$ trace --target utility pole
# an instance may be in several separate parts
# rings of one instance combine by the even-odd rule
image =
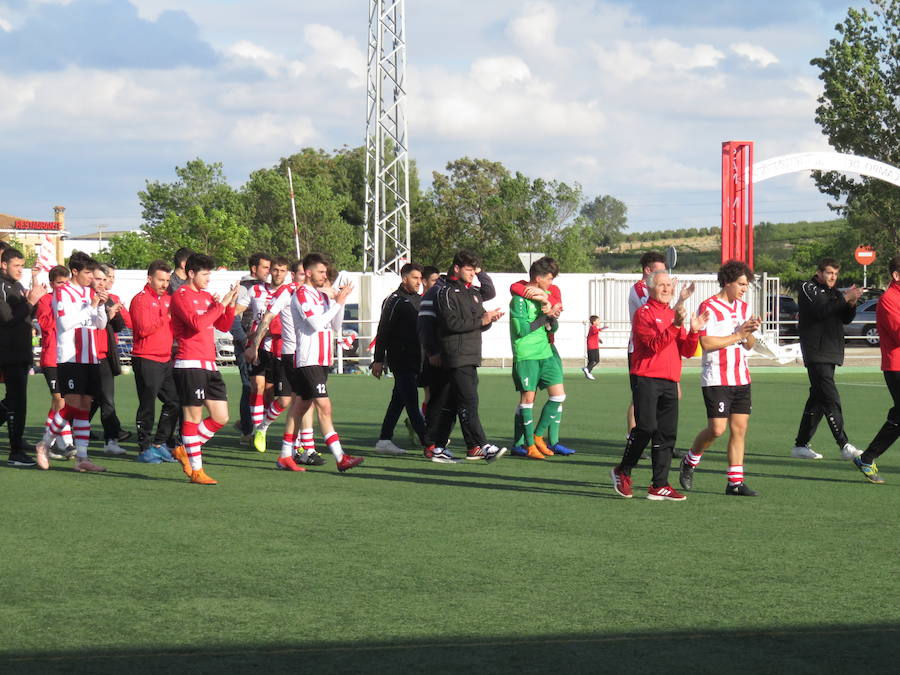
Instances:
[[[397,272],[402,265],[410,260],[409,164],[406,109],[406,43],[404,8],[405,0],[370,0],[367,71],[366,174],[365,226],[363,258],[363,271],[376,273]]]

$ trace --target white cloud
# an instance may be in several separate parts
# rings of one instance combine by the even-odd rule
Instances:
[[[545,2],[531,2],[525,5],[523,14],[510,21],[507,32],[516,44],[527,49],[555,47],[555,35],[560,21],[555,6]]]
[[[348,72],[346,84],[352,87],[361,87],[365,84],[366,70],[366,58],[354,39],[346,36],[331,27],[318,24],[310,24],[303,31],[305,41],[313,48],[311,63],[320,67],[331,67]]]
[[[241,118],[235,124],[229,137],[240,147],[260,146],[275,149],[289,150],[296,149],[315,140],[316,134],[312,121],[307,117],[300,117],[294,120],[290,121],[271,113],[263,113],[255,116]]]
[[[493,57],[476,60],[472,65],[471,72],[474,79],[482,88],[488,91],[493,91],[505,85],[526,82],[531,78],[531,72],[527,64],[519,58],[507,56],[505,57]]]
[[[7,20],[1,17],[0,18],[0,31],[8,32],[12,31],[12,24]]]
[[[249,65],[257,68],[272,78],[284,76],[294,78],[299,76],[306,70],[306,66],[302,62],[288,59],[280,55],[274,53],[263,47],[246,40],[242,40],[226,48],[226,53],[236,65]]]
[[[668,75],[671,71],[682,72],[709,69],[714,69],[725,56],[723,52],[710,44],[699,44],[692,46],[685,46],[667,38],[657,40],[640,42],[618,40],[610,47],[593,43],[592,48],[595,61],[602,70],[620,80],[627,82],[632,82],[658,72]]]
[[[735,43],[730,45],[730,49],[736,54],[745,58],[763,68],[776,64],[780,61],[773,53],[761,46],[745,42]]]

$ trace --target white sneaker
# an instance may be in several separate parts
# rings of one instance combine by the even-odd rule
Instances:
[[[459,461],[448,451],[442,448],[435,448],[435,449],[431,458],[431,462],[442,463],[456,463]]]
[[[861,455],[863,451],[858,449],[854,446],[848,442],[842,447],[841,452],[841,458],[847,460],[851,460]]]
[[[591,375],[593,374],[589,372],[586,373],[586,378],[593,381],[596,380],[595,376]]]
[[[375,452],[396,455],[405,454],[406,450],[399,447],[390,439],[382,439],[377,441],[374,448]]]
[[[795,446],[791,452],[791,456],[795,458],[816,459],[822,459],[822,455],[814,451],[808,446]]]
[[[124,455],[127,451],[118,444],[118,441],[114,440],[110,440],[105,444],[104,449],[104,453],[107,455]]]
[[[486,443],[482,448],[484,452],[484,457],[487,462],[495,461],[507,453],[507,447],[499,447],[490,443]]]
[[[586,367],[584,367],[581,369],[586,378],[590,379],[590,374]]]

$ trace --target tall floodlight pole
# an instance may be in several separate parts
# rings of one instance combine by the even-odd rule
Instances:
[[[370,0],[367,76],[366,175],[365,227],[363,259],[363,270],[376,273],[395,272],[410,258],[409,165],[406,110],[406,49],[404,0]]]

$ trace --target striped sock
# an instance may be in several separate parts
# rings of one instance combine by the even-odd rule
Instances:
[[[251,395],[250,407],[251,417],[254,428],[263,422],[265,410],[263,393]]]
[[[202,456],[201,451],[203,442],[198,433],[199,424],[186,421],[182,421],[182,443],[189,458],[191,467],[195,471],[202,469]]]
[[[344,455],[344,453],[337,433],[333,431],[324,434],[325,443],[335,458],[337,462],[340,462]]]
[[[729,465],[727,474],[728,484],[733,485],[743,483],[743,465]]]
[[[299,441],[304,452],[311,452],[315,450],[314,433],[312,428],[300,429]]]
[[[695,467],[698,465],[701,459],[703,453],[695,453],[692,448],[685,457],[685,461],[692,466]]]
[[[74,445],[73,440],[72,426],[67,422],[63,427],[59,435],[62,439],[65,448],[67,448]]]
[[[206,444],[224,425],[210,418],[206,418],[197,426],[197,433],[201,440],[201,444]]]
[[[256,427],[256,431],[266,431],[269,427],[285,409],[279,402],[276,397],[270,404],[266,410],[263,421]]]
[[[90,426],[89,411],[85,410],[76,409],[72,426],[77,459],[87,459],[88,455],[87,452],[89,443],[90,431]]]
[[[296,441],[296,435],[294,434],[285,433],[283,436],[280,457],[292,457],[294,450],[294,445]]]

